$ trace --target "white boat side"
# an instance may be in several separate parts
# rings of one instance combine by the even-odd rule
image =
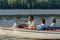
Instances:
[[[8,28],[10,29],[6,28],[0,28],[0,37],[8,37],[13,38],[11,37],[16,38],[29,38],[42,39],[60,39],[60,32],[56,32],[46,31],[45,32],[43,31],[31,30],[27,30],[19,29],[15,29],[11,28],[13,29]]]
[[[25,10],[19,9],[21,10],[16,9],[12,10],[11,9],[9,10],[0,10],[0,15],[25,15],[23,14],[27,15],[31,15],[36,14],[36,15],[43,14],[60,14],[60,10],[58,9],[29,9],[31,10],[27,9],[23,9]]]

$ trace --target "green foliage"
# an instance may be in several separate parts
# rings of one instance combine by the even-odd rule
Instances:
[[[60,10],[60,0],[0,0],[0,9],[58,9],[59,8]]]

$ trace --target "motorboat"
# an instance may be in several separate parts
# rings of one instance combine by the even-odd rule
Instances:
[[[6,37],[13,38],[11,37],[16,38],[28,38],[41,39],[60,39],[60,29],[56,30],[42,30],[40,31],[36,30],[32,30],[21,28],[16,28],[4,27],[0,27],[0,37]]]

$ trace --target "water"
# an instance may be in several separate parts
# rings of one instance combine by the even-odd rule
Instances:
[[[23,10],[16,9],[18,10],[14,9],[12,10],[0,10],[0,15],[22,15],[25,14],[26,15],[37,14],[35,15],[40,14],[60,14],[60,9],[38,9],[34,10],[36,9],[30,9],[32,10],[24,9],[25,10],[21,9]]]
[[[7,17],[0,17],[3,19],[0,19],[0,26],[11,26],[15,23],[20,24],[27,23],[28,21],[28,17],[23,17],[25,18],[20,17],[18,20],[17,17],[13,17],[10,19],[5,18]],[[34,15],[34,20],[37,25],[41,24],[40,23],[40,21],[41,17],[37,16],[39,17],[35,16]],[[49,18],[45,17],[46,21],[46,24],[49,25],[51,24],[51,18],[53,17],[47,17]],[[57,25],[59,25],[60,27],[60,18],[56,17],[56,21]]]

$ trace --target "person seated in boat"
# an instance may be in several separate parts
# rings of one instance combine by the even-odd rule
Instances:
[[[51,23],[50,27],[57,27],[56,22],[56,18],[54,16],[51,20],[52,24]]]
[[[36,28],[36,23],[33,21],[34,17],[33,16],[29,16],[29,20],[27,24],[28,28],[28,29],[32,29],[35,30]]]
[[[52,24],[50,26],[51,29],[60,29],[60,28],[56,23],[56,18],[54,16],[51,20]]]
[[[41,24],[36,26],[36,29],[39,30],[45,30],[49,27],[45,24],[45,19],[41,18],[43,19],[40,20]]]

